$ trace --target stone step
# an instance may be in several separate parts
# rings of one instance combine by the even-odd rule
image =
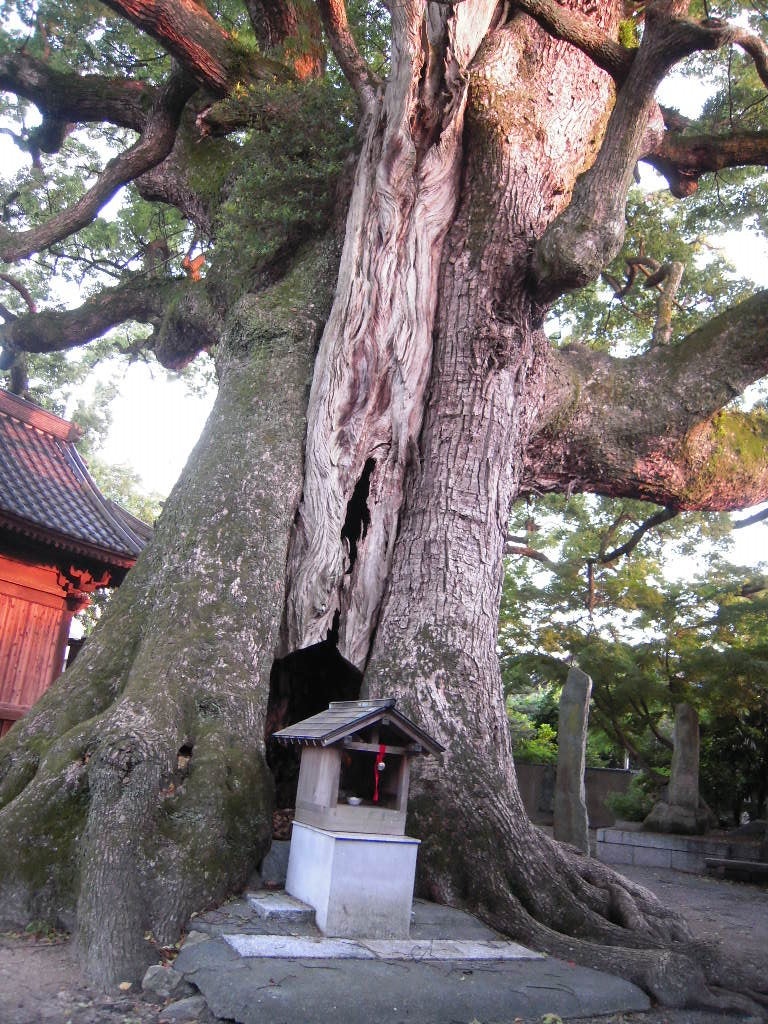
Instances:
[[[257,917],[263,920],[296,923],[314,923],[315,917],[315,909],[282,891],[264,891],[245,893],[246,901],[253,909]]]
[[[222,939],[243,958],[378,960],[395,961],[500,961],[544,959],[544,954],[533,951],[513,942],[502,940],[483,941],[454,939],[396,939],[392,940],[348,939],[320,937],[226,934]]]

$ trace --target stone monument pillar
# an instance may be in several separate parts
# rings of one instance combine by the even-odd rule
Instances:
[[[585,752],[589,706],[592,682],[588,675],[576,667],[571,667],[560,698],[558,730],[558,756],[554,803],[554,839],[574,845],[585,854],[589,854],[589,840],[585,785]]]
[[[684,834],[700,834],[707,830],[708,813],[699,807],[699,721],[697,711],[687,703],[681,703],[675,706],[675,719],[673,739],[673,751],[670,780],[667,789],[666,800],[656,803],[642,824],[644,828],[653,831]]]

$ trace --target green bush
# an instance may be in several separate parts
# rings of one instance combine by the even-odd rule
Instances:
[[[656,801],[656,795],[652,790],[643,773],[633,776],[626,793],[611,793],[606,797],[605,802],[616,818],[631,821],[641,821],[645,819]]]
[[[557,736],[555,728],[547,722],[537,724],[528,717],[524,713],[508,708],[508,713],[514,758],[518,763],[553,764],[557,763]]]

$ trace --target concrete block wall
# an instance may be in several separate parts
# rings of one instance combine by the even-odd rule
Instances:
[[[706,873],[706,857],[727,857],[732,855],[732,842],[726,837],[707,837],[674,835],[615,828],[602,828],[597,830],[597,858],[607,864],[668,868],[690,873]],[[760,842],[739,844],[739,856],[745,859],[758,859]]]

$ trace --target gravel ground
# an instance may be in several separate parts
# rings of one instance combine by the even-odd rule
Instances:
[[[140,993],[131,990],[107,997],[83,984],[75,954],[67,939],[34,939],[26,936],[0,935],[0,1024],[158,1024],[171,1019],[162,1007],[145,1002]],[[742,884],[666,870],[631,867],[622,870],[629,877],[655,892],[665,904],[685,914],[695,935],[703,939],[717,938],[731,955],[755,964],[768,979],[768,887]],[[688,1011],[652,1011],[641,1014],[622,1014],[586,1019],[571,1024],[728,1024],[766,1019]],[[214,1019],[206,1011],[178,1020],[209,1024]]]

